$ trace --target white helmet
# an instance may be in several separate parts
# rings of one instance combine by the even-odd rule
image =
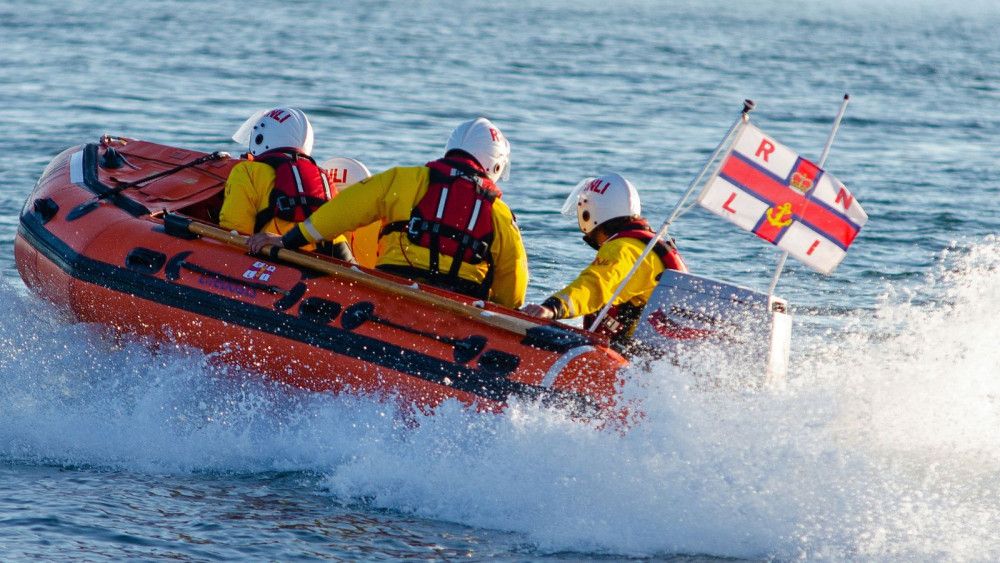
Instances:
[[[637,189],[626,179],[618,173],[609,173],[596,178],[590,177],[583,180],[572,190],[561,211],[563,215],[570,219],[576,218],[580,229],[585,235],[589,235],[596,227],[609,220],[621,217],[637,217],[641,215],[641,207]]]
[[[510,144],[500,130],[492,123],[488,119],[480,117],[460,124],[452,133],[447,142],[445,152],[456,149],[461,150],[471,155],[482,167],[492,181],[506,180],[509,176],[510,160]]]
[[[331,157],[321,163],[320,168],[326,170],[332,185],[339,190],[372,176],[371,172],[364,164],[355,159],[347,157]]]
[[[300,110],[295,108],[282,107],[256,112],[233,134],[233,140],[248,147],[248,152],[255,156],[271,150],[280,148],[295,149],[307,155],[311,154],[314,140],[313,129],[306,115]]]

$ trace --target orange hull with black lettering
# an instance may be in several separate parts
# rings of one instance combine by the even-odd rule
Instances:
[[[275,380],[312,390],[374,394],[430,408],[452,398],[483,409],[500,411],[514,398],[563,407],[587,418],[621,410],[615,398],[624,361],[602,337],[561,324],[540,322],[515,311],[434,288],[414,287],[412,282],[317,255],[284,252],[273,259],[249,255],[240,243],[242,237],[222,232],[215,223],[228,170],[239,160],[140,141],[104,137],[100,142],[74,147],[57,156],[47,168],[22,210],[14,251],[18,269],[28,287],[85,321],[102,323],[126,333],[149,335],[205,349],[221,360],[257,371]]]

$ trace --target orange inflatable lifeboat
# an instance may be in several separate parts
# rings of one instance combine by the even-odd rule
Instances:
[[[383,394],[429,409],[452,397],[485,410],[501,410],[512,397],[541,401],[588,418],[614,407],[620,372],[626,362],[601,336],[560,324],[541,321],[515,311],[316,254],[280,250],[266,257],[247,254],[243,236],[223,231],[215,224],[229,170],[239,161],[223,153],[208,154],[136,140],[105,137],[98,142],[71,148],[60,154],[47,166],[22,210],[15,245],[16,265],[28,288],[74,313],[81,321],[103,323],[121,331],[169,339],[213,353],[223,361],[247,367],[282,382],[311,390]]]

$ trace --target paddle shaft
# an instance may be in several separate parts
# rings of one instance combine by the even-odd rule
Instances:
[[[422,291],[418,288],[399,284],[364,272],[351,267],[347,267],[298,252],[267,245],[262,254],[275,256],[281,260],[327,274],[390,294],[395,295],[442,309],[476,321],[482,324],[524,336],[527,334],[527,330],[536,326],[533,322],[475,307],[434,294]],[[185,226],[190,233],[246,248],[246,236],[226,231],[206,224],[191,221]]]

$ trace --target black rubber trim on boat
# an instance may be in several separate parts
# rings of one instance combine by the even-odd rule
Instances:
[[[461,364],[465,364],[471,361],[482,352],[487,344],[487,340],[484,336],[478,335],[473,335],[465,338],[449,340],[453,347],[453,357],[456,362]]]
[[[166,262],[167,258],[166,254],[154,250],[141,247],[136,247],[127,254],[125,261],[125,266],[129,269],[140,273],[153,274],[159,272]]]
[[[353,331],[368,321],[373,314],[374,310],[374,303],[370,302],[357,302],[348,307],[341,318],[341,325],[345,330]]]
[[[164,223],[163,231],[170,236],[187,240],[194,240],[199,236],[189,231],[189,225],[194,221],[177,213],[163,213],[161,217]]]
[[[318,297],[309,297],[302,301],[298,310],[299,316],[307,320],[323,324],[328,324],[337,318],[342,310],[341,304],[330,300]]]
[[[485,336],[475,335],[460,338],[448,336],[399,324],[392,320],[375,314],[375,303],[362,301],[354,304],[345,309],[341,318],[341,326],[346,329],[352,331],[369,321],[407,333],[431,339],[452,346],[453,350],[453,357],[456,363],[465,364],[477,357],[484,349],[488,342]]]
[[[47,223],[50,220],[58,213],[59,207],[57,203],[49,197],[36,199],[31,206],[33,211],[38,217],[39,221],[43,224]]]
[[[179,279],[180,275],[180,270],[183,265],[184,260],[194,252],[192,251],[186,251],[179,253],[169,260],[166,267],[165,276],[169,281],[175,281]],[[66,271],[72,275],[72,271]]]
[[[574,332],[550,324],[537,326],[527,329],[525,337],[521,344],[534,347],[543,350],[557,352],[564,352],[577,347],[595,344],[589,338]]]
[[[494,374],[499,377],[508,375],[514,372],[518,368],[520,361],[519,356],[496,350],[486,350],[480,357],[478,361],[478,367],[483,370]]]
[[[448,386],[488,400],[503,402],[512,397],[538,401],[543,405],[566,409],[574,416],[585,417],[599,415],[600,407],[596,399],[582,393],[527,384],[498,376],[496,369],[488,367],[491,360],[486,360],[486,367],[479,369],[451,362],[331,325],[323,325],[305,318],[236,300],[194,287],[190,287],[95,260],[78,253],[47,230],[32,213],[22,213],[18,233],[38,252],[75,279],[144,300],[255,330],[266,332],[424,380],[435,384]],[[169,271],[176,257],[166,264]]]
[[[83,159],[82,163],[85,186],[94,194],[103,197],[117,207],[135,217],[147,215],[151,212],[144,206],[120,193],[113,193],[113,189],[101,182],[98,175],[98,168],[99,160],[97,155],[99,148],[97,144],[91,143],[86,145],[83,151]],[[103,196],[108,193],[113,195]]]
[[[275,310],[283,311],[288,310],[303,297],[307,290],[306,284],[299,282],[279,300],[274,303]]]
[[[110,170],[113,169],[120,169],[125,164],[125,160],[117,150],[113,147],[108,147],[105,152],[105,153],[101,158],[99,164],[101,168]]]

